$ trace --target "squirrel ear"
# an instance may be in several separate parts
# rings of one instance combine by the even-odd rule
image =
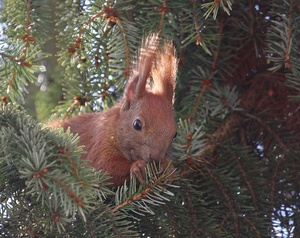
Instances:
[[[158,34],[150,34],[142,44],[137,60],[134,62],[131,74],[129,80],[126,85],[124,93],[125,105],[121,108],[126,108],[130,107],[131,103],[137,100],[143,96],[146,91],[147,81],[150,75],[153,64],[158,46],[159,37]]]
[[[177,67],[178,62],[175,53],[175,48],[171,42],[166,42],[157,55],[155,60],[155,64],[152,69],[151,73],[153,80],[152,91],[156,94],[161,95],[173,104],[174,102],[174,91],[176,83],[176,79]]]

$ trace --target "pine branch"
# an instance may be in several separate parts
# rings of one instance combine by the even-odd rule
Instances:
[[[0,212],[0,234],[7,237],[16,236],[49,237],[142,237],[273,237],[277,236],[294,237],[299,236],[299,131],[299,100],[300,82],[299,45],[300,33],[299,3],[295,0],[279,1],[238,1],[226,0],[204,1],[162,1],[156,0],[136,2],[129,0],[109,2],[105,0],[79,1],[57,1],[55,13],[49,12],[49,1],[21,1],[5,0],[3,4],[2,20],[6,21],[1,29],[4,33],[0,38],[0,86],[1,102],[0,123]],[[55,114],[59,117],[68,117],[91,111],[108,109],[121,95],[130,69],[130,64],[143,36],[152,31],[159,31],[160,36],[173,40],[180,58],[177,85],[176,115],[178,119],[178,134],[171,157],[178,166],[180,178],[164,177],[159,168],[149,167],[145,182],[137,185],[134,179],[115,191],[108,188],[107,174],[94,171],[79,157],[83,148],[77,148],[77,138],[69,134],[44,130],[24,113],[12,112],[10,102],[23,103],[31,83],[40,80],[41,64],[49,68],[58,66],[58,73],[51,77],[64,92]],[[58,65],[41,62],[45,55],[45,43],[48,39],[55,41],[53,35],[49,38],[49,31],[56,30],[57,49],[52,53],[59,56]],[[32,99],[28,104],[46,105],[48,101],[43,96],[36,100]],[[55,19],[55,24],[48,24],[50,19]]]
[[[240,230],[238,222],[238,214],[234,207],[233,202],[230,195],[227,193],[226,188],[220,180],[208,167],[204,165],[204,167],[203,167],[205,170],[209,175],[213,181],[214,181],[221,192],[226,201],[230,214],[230,216],[233,220],[234,230],[235,228],[235,233],[236,237],[240,237],[240,233],[239,230]],[[225,224],[226,217],[225,215],[223,222],[224,221]],[[221,224],[221,229],[225,229],[224,228]]]
[[[107,175],[100,176],[87,166],[86,162],[80,160],[80,155],[83,149],[77,148],[77,139],[69,134],[63,136],[51,131],[42,130],[32,119],[17,111],[15,109],[5,108],[0,117],[0,123],[1,127],[0,136],[1,141],[9,136],[10,140],[1,147],[0,155],[1,153],[0,170],[4,176],[1,179],[1,184],[6,184],[1,189],[1,200],[5,210],[11,201],[22,202],[31,204],[27,211],[23,214],[31,214],[34,228],[37,223],[34,221],[39,221],[46,224],[51,227],[56,226],[59,232],[63,232],[67,224],[71,222],[78,213],[82,219],[86,222],[86,216],[92,209],[92,204],[96,204],[97,198],[97,194],[101,202],[109,194],[105,187],[108,179]],[[18,217],[17,213],[12,213],[8,216],[4,216],[12,226]],[[28,232],[35,232],[24,223],[24,229],[29,229]],[[20,209],[19,206],[15,206],[13,211]],[[4,211],[8,214],[8,209]],[[60,148],[69,148],[63,150]],[[15,178],[13,181],[11,177]]]
[[[236,162],[238,166],[238,170],[239,169],[243,179],[251,195],[251,198],[253,202],[253,206],[256,212],[258,211],[257,200],[254,190],[249,179],[245,170],[237,157],[237,155],[232,151],[228,148],[224,146],[220,147],[230,153],[232,157]]]
[[[174,179],[173,175],[175,170],[170,171],[171,162],[167,165],[163,172],[160,172],[161,168],[161,165],[158,166],[154,163],[148,165],[146,170],[147,170],[145,182],[144,182],[137,188],[135,179],[131,179],[131,184],[130,182],[129,188],[125,185],[119,188],[116,194],[116,205],[112,212],[115,213],[121,210],[128,209],[127,207],[135,206],[140,209],[144,213],[148,213],[152,214],[153,212],[149,206],[150,205],[152,206],[162,204],[170,200],[161,194],[164,194],[168,196],[173,196],[173,193],[164,188],[165,186],[176,187],[170,184]],[[138,213],[135,209],[131,211]]]
[[[288,69],[290,69],[292,67],[291,65],[289,52],[290,52],[291,43],[292,35],[292,18],[293,14],[292,14],[294,6],[294,1],[292,0],[290,2],[290,7],[288,16],[287,33],[286,46],[284,58],[284,67]]]
[[[208,8],[208,9],[204,15],[207,19],[212,12],[213,14],[213,18],[216,19],[217,17],[217,16],[220,6],[229,16],[232,9],[233,0],[214,0],[214,1],[207,3],[203,3],[201,7],[204,8]]]
[[[36,25],[36,28],[43,24],[43,21],[34,21],[37,20],[33,16],[37,6],[30,1],[25,1],[19,4],[8,0],[6,11],[8,24],[17,29],[16,31],[11,31],[9,27],[5,33],[9,36],[4,40],[5,44],[2,44],[2,49],[1,56],[12,61],[10,62],[5,62],[0,68],[0,74],[3,79],[0,85],[0,92],[2,100],[2,105],[6,105],[9,101],[21,103],[24,103],[24,92],[26,92],[26,87],[29,82],[33,83],[36,79],[36,73],[45,71],[39,64],[41,60],[48,56],[48,55],[41,51],[40,47],[37,43],[37,41],[42,39],[42,37],[35,37],[34,34],[33,25]],[[16,8],[20,10],[16,16],[16,12],[11,10]],[[25,19],[25,25],[23,24]]]
[[[241,118],[236,113],[232,113],[232,115],[217,129],[214,133],[209,136],[209,140],[208,141],[205,145],[203,149],[204,152],[213,152],[218,145],[227,137],[232,133],[234,132],[233,128],[238,125],[240,124]]]
[[[189,119],[193,119],[194,116],[197,110],[198,109],[202,99],[204,97],[205,93],[211,86],[211,80],[217,69],[217,62],[219,59],[219,53],[221,45],[221,41],[222,37],[221,36],[218,40],[217,48],[214,55],[214,60],[212,61],[209,75],[203,80],[202,79],[201,83],[203,86],[199,95],[198,96],[197,100],[190,115],[189,114]],[[219,27],[219,35],[222,36],[223,30],[223,24],[221,20]]]
[[[168,12],[167,3],[166,5],[167,0],[165,0],[162,2],[162,6],[156,10],[161,13],[160,22],[159,21],[158,31],[157,29],[158,34],[160,34],[162,30],[164,23],[165,14]]]

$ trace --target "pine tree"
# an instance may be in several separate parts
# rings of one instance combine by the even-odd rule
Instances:
[[[1,101],[0,124],[0,237],[227,237],[300,237],[300,115],[299,111],[300,71],[300,3],[296,0],[278,1],[253,0],[245,1],[222,0],[208,1],[154,0],[150,1],[108,0],[55,0],[3,0],[1,4],[2,34],[0,40],[0,87]],[[51,116],[56,119],[68,118],[85,112],[106,110],[120,98],[130,71],[130,67],[141,41],[150,32],[159,32],[161,37],[172,40],[177,49],[179,68],[177,79],[175,108],[178,121],[177,137],[173,144],[172,165],[177,170],[170,174],[170,169],[157,173],[161,169],[154,164],[149,164],[145,181],[138,185],[134,179],[117,188],[111,188],[108,181],[109,175],[102,171],[96,171],[80,158],[84,148],[78,146],[78,138],[67,131],[46,129],[38,120],[46,122]]]

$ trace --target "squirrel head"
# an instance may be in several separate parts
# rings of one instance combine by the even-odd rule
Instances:
[[[139,55],[134,65],[121,102],[119,122],[117,132],[118,141],[121,151],[128,160],[133,161],[141,159],[146,161],[157,160],[161,160],[168,157],[173,139],[176,135],[176,125],[173,108],[174,98],[174,91],[176,82],[177,64],[177,59],[175,55],[175,49],[171,42],[166,42],[159,48],[159,38],[157,34],[153,34],[147,37],[140,50]]]

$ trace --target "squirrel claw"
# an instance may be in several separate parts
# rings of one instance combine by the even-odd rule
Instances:
[[[147,162],[143,160],[138,160],[136,161],[132,164],[132,165],[130,169],[130,177],[132,178],[134,176],[139,180],[137,181],[142,182],[144,180],[145,176],[145,172],[146,172],[145,170]]]

